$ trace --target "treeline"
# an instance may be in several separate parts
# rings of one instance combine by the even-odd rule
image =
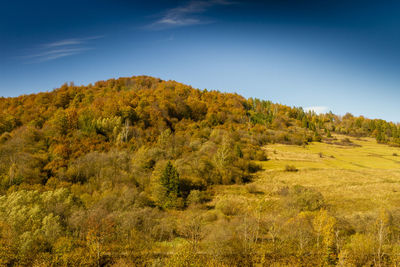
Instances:
[[[356,117],[349,113],[343,116],[336,115],[331,112],[324,114],[316,114],[313,112],[305,112],[302,108],[292,107],[276,104],[266,101],[251,98],[247,100],[248,102],[248,113],[250,117],[250,121],[254,124],[264,125],[269,129],[280,131],[289,131],[279,139],[271,139],[270,141],[291,143],[296,144],[306,143],[310,141],[321,141],[323,136],[330,138],[332,133],[342,134],[357,137],[373,137],[380,143],[384,143],[396,146],[400,146],[400,124],[378,119],[369,119],[362,116]],[[294,126],[311,131],[313,135],[295,134],[292,126]]]
[[[270,244],[285,238],[272,234],[278,222],[266,222],[263,227],[257,214],[246,211],[246,205],[238,200],[220,201],[214,199],[212,185],[244,184],[261,168],[254,162],[268,160],[261,146],[276,142],[301,145],[311,141],[320,141],[335,132],[358,136],[375,136],[379,142],[399,144],[399,125],[347,115],[342,117],[331,114],[317,114],[286,106],[256,99],[246,99],[236,94],[194,89],[180,83],[143,76],[98,82],[88,86],[65,85],[51,92],[0,99],[0,265],[63,265],[67,266],[84,265],[98,266],[111,265],[182,265],[192,262],[202,265],[251,265],[256,262],[269,262],[280,259],[296,259],[295,255],[279,255],[278,251],[270,252]],[[333,243],[322,238],[322,233],[313,226],[305,234],[310,234],[301,246],[303,252],[315,263],[338,261],[338,252],[329,252]],[[311,212],[288,217],[299,221],[289,225],[288,230],[305,220],[313,225],[319,220],[332,220],[322,209],[318,193],[301,188],[287,194],[300,200],[287,202],[297,207],[299,201],[312,202],[316,207],[297,210]],[[170,253],[175,250],[165,244],[186,244],[176,253]],[[289,246],[292,238],[289,233],[282,245]],[[318,244],[318,253],[307,248],[312,244]],[[253,249],[261,244],[266,244],[266,251]],[[328,228],[329,238],[333,238],[333,228]],[[213,208],[210,201],[216,201],[215,211],[207,211]],[[285,192],[280,197],[287,200]]]

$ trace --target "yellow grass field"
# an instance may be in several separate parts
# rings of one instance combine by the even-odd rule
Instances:
[[[280,188],[287,186],[300,185],[313,188],[322,193],[325,199],[327,206],[331,211],[352,221],[362,217],[375,214],[382,208],[393,210],[400,206],[400,148],[379,144],[372,138],[364,138],[360,139],[350,138],[353,143],[361,146],[346,146],[323,143],[311,143],[303,147],[299,146],[275,144],[265,146],[269,160],[265,162],[259,162],[264,169],[255,179],[251,185],[259,190],[261,194],[250,194],[246,186],[235,185],[231,186],[220,186],[217,190],[217,198],[232,197],[256,204],[269,198],[274,198],[274,192]],[[299,170],[296,172],[285,172],[285,165],[293,165]],[[339,140],[346,138],[346,136],[334,136]]]

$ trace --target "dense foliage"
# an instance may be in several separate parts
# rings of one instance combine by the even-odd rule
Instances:
[[[298,258],[303,258],[314,264],[333,264],[338,262],[339,249],[337,239],[343,233],[335,231],[340,223],[326,211],[322,195],[310,189],[301,187],[290,188],[277,193],[281,202],[277,203],[276,212],[286,209],[290,215],[281,228],[274,224],[279,222],[244,211],[246,205],[238,200],[221,200],[214,206],[209,204],[213,197],[213,185],[246,184],[261,167],[254,162],[268,160],[262,145],[275,142],[299,145],[324,139],[332,142],[331,133],[342,133],[355,136],[373,136],[380,142],[396,145],[400,144],[400,126],[381,120],[372,120],[348,114],[342,117],[330,113],[321,115],[282,105],[256,99],[246,99],[236,94],[194,89],[180,83],[143,76],[98,82],[88,86],[65,85],[51,92],[0,99],[0,264],[9,265],[125,265],[224,265],[251,265],[256,262],[265,263],[281,260],[287,264]],[[357,254],[361,243],[367,247],[370,236],[352,235],[347,253]],[[221,214],[209,212],[208,209],[217,209]],[[179,249],[174,249],[174,242],[179,243]],[[369,260],[361,257],[357,262]]]

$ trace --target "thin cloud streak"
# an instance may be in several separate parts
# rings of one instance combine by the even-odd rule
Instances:
[[[51,50],[36,54],[26,56],[25,58],[31,58],[44,57],[58,54],[69,53],[79,53],[88,50],[92,49],[90,48],[82,47],[79,47],[75,48],[67,48],[57,49]]]
[[[89,37],[83,38],[78,38],[66,39],[50,43],[42,45],[45,47],[57,47],[71,45],[77,45],[86,43],[91,40],[99,39],[105,37],[103,36],[93,36]]]
[[[65,39],[41,45],[39,49],[35,53],[21,57],[30,61],[24,62],[28,64],[44,62],[66,57],[75,55],[83,53],[85,51],[92,50],[93,48],[87,46],[91,40],[99,39],[105,36],[89,36],[91,37]]]
[[[79,39],[65,39],[67,40],[63,40],[47,44],[44,45],[44,47],[56,47],[68,45],[74,45],[81,44],[83,41]]]
[[[36,62],[43,62],[52,60],[60,58],[79,54],[85,51],[91,50],[93,48],[73,48],[69,49],[61,49],[51,50],[43,53],[27,56],[35,59],[33,63]]]
[[[149,25],[146,26],[147,29],[152,29],[159,30],[169,28],[187,26],[203,24],[208,24],[213,22],[212,20],[201,18],[197,15],[205,13],[209,9],[215,6],[230,5],[235,3],[230,1],[224,0],[212,0],[208,1],[202,0],[195,0],[189,2],[185,5],[169,9],[157,20]]]

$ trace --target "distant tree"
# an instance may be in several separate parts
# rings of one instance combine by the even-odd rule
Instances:
[[[175,206],[177,200],[180,195],[179,180],[179,174],[176,169],[169,160],[168,162],[164,169],[160,178],[160,182],[165,191],[165,195],[167,202],[163,204],[167,207],[171,206]]]
[[[55,129],[58,134],[63,135],[67,134],[69,126],[68,119],[68,117],[65,111],[61,109],[59,109],[54,115],[52,120],[54,129]]]
[[[302,119],[302,123],[301,121],[302,125],[303,128],[308,128],[308,122],[306,117],[305,115]]]
[[[66,108],[68,106],[70,99],[70,97],[67,91],[61,91],[63,92],[59,92],[56,96],[55,103],[54,103],[56,107],[61,108]],[[65,83],[62,88],[62,89],[66,90],[68,87]]]
[[[328,214],[327,210],[321,209],[316,215],[312,222],[314,230],[317,236],[317,241],[316,243],[320,251],[322,257],[322,261],[325,266],[335,265],[337,260],[337,255],[335,239],[335,233],[336,219]]]
[[[240,145],[236,144],[235,146],[235,150],[237,157],[242,158],[243,158],[243,153],[241,149]]]

